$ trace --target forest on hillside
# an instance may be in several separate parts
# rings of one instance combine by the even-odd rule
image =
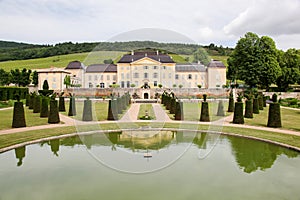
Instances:
[[[162,50],[168,53],[172,53],[184,55],[191,55],[195,53],[199,48],[204,48],[209,55],[229,55],[233,49],[226,47],[218,46],[213,43],[207,46],[203,46],[196,44],[170,43],[161,43],[150,41],[140,41],[118,42],[112,42],[74,43],[70,42],[60,43],[53,45],[40,45],[21,43],[4,41],[0,41],[0,61],[17,60],[22,60],[38,58],[42,58],[59,55],[65,55],[75,53],[81,53],[95,51],[123,51],[125,52],[137,49],[148,48],[153,48]]]

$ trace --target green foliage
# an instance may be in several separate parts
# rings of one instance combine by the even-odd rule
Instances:
[[[217,116],[225,116],[224,107],[223,102],[221,99],[218,104]]]
[[[60,122],[59,113],[58,109],[57,100],[55,100],[51,99],[50,102],[50,107],[48,119],[48,123],[49,123],[53,124],[58,123]]]
[[[233,96],[230,96],[229,99],[228,109],[227,112],[234,112],[234,100]]]
[[[18,86],[26,87],[27,86],[30,84],[31,80],[30,81],[31,70],[27,70],[26,68],[23,68],[21,72],[19,69],[11,70],[11,80],[10,82],[17,85]]]
[[[42,88],[44,89],[42,90],[49,90],[49,85],[47,80],[44,80]]]
[[[259,110],[263,110],[264,104],[263,106],[264,102],[263,104],[263,99],[262,95],[258,95],[258,98]]]
[[[112,59],[107,59],[103,61],[105,65],[106,64],[113,64],[114,63]]]
[[[175,114],[176,110],[176,99],[175,98],[171,98],[170,103],[170,114]]]
[[[11,75],[10,73],[5,71],[4,69],[0,69],[0,86],[2,86],[9,85],[11,82]]]
[[[245,113],[244,117],[247,118],[253,118],[253,100],[251,99],[249,99],[245,101],[246,104],[245,109]]]
[[[267,126],[269,127],[278,128],[282,127],[281,120],[280,104],[276,102],[274,102],[270,104],[268,117],[268,121]]]
[[[64,79],[64,83],[66,86],[67,89],[70,85],[71,87],[71,77],[68,75],[66,75]]]
[[[255,114],[259,114],[259,103],[258,98],[254,98],[253,101],[253,113]]]
[[[117,105],[117,100],[109,100],[108,111],[107,121],[108,120],[118,120],[118,116]]]
[[[207,66],[210,61],[209,55],[208,54],[206,50],[202,48],[198,48],[197,51],[196,50],[193,54],[194,58],[193,62],[197,62],[199,61],[203,64]]]
[[[38,85],[38,74],[36,70],[34,72],[33,70],[32,77],[32,83],[35,87],[36,86]]]
[[[26,127],[26,124],[24,111],[23,102],[15,102],[14,105],[13,115],[12,128],[15,128]]]
[[[19,95],[20,99],[25,99],[27,94],[28,94],[28,88],[22,87],[0,87],[0,100],[2,101],[6,101],[11,99],[11,100],[15,99],[15,96],[18,95]]]
[[[233,122],[231,123],[238,124],[244,124],[243,108],[243,102],[236,102],[235,105],[233,120]]]
[[[233,80],[239,79],[243,81],[251,87],[259,86],[268,88],[271,84],[276,82],[277,78],[281,75],[281,71],[277,59],[277,50],[274,41],[270,38],[266,36],[262,36],[261,38],[257,35],[250,32],[245,34],[238,42],[234,50],[228,59],[228,65],[227,78]]]
[[[205,103],[207,99],[207,94],[203,94],[203,99]]]
[[[158,87],[161,88],[162,88],[163,85],[162,84],[158,84]]]
[[[74,96],[71,96],[70,98],[69,109],[68,116],[76,116],[76,102],[74,101],[76,101]]]
[[[176,101],[176,105],[175,116],[174,115],[175,120],[182,120],[182,121],[184,120],[183,107],[183,103],[181,102]]]
[[[49,111],[48,105],[49,103],[49,98],[44,96],[42,96],[41,99],[41,105],[40,116],[41,118],[45,118],[48,117]]]
[[[65,112],[66,111],[65,106],[65,98],[63,96],[59,96],[59,112]]]
[[[42,98],[38,95],[36,95],[33,100],[33,113],[40,113],[41,99]]]
[[[211,121],[210,120],[209,111],[209,106],[208,102],[202,102],[201,111],[200,117],[200,121],[207,122]]]
[[[277,101],[277,94],[275,92],[272,96],[272,100],[275,104]]]
[[[84,100],[84,106],[83,110],[82,121],[91,121],[93,120],[92,111],[92,101],[88,99]]]

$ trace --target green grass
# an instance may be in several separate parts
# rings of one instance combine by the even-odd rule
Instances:
[[[187,102],[185,102],[184,104],[183,102],[184,121],[199,121],[200,119],[201,107],[201,103]],[[209,107],[210,119],[211,121],[215,121],[220,119],[223,117],[217,116],[216,115],[218,106],[218,102],[216,101],[214,102],[209,102]],[[169,111],[166,111],[168,115],[171,119],[174,119],[174,115],[169,113]],[[224,110],[228,107],[228,102],[223,102]],[[225,114],[226,116],[230,115],[230,113],[226,113],[225,111]],[[163,107],[162,105],[163,109],[165,109],[164,105]]]
[[[142,123],[112,123],[93,125],[74,127],[73,126],[67,127],[54,128],[41,130],[36,130],[16,133],[3,135],[0,135],[0,149],[6,147],[17,144],[34,140],[48,137],[52,136],[56,136],[74,133],[78,131],[108,130],[117,130],[121,128],[136,128],[149,125],[151,123],[144,122]],[[274,132],[268,131],[260,131],[252,129],[241,128],[233,127],[222,127],[219,129],[226,133],[236,134],[240,135],[249,136],[270,140],[294,146],[300,148],[300,136],[291,135]],[[172,128],[182,128],[186,129],[195,130],[195,126],[191,126],[191,124],[171,123],[158,123],[154,124],[151,124],[153,128],[157,127]],[[196,130],[208,130],[209,125],[197,125]]]
[[[286,108],[281,107],[281,113],[282,125],[282,129],[286,129],[291,130],[300,131],[300,109],[298,110],[284,109]],[[268,117],[268,113],[269,107],[265,108],[263,109],[265,110],[260,110],[260,114],[254,114],[254,118],[253,119],[249,119],[245,118],[245,124],[250,125],[257,126],[261,126],[266,127],[267,125]]]
[[[28,109],[27,107],[24,107],[26,123],[27,127],[30,127],[35,126],[48,124],[48,118],[40,118],[40,113],[33,113],[33,111]],[[1,121],[0,126],[0,130],[9,129],[11,129],[12,122],[13,116],[13,107],[12,109],[0,110],[0,117]]]
[[[9,61],[0,62],[0,68],[4,69],[5,71],[9,71],[12,69],[21,69],[25,68],[30,69],[39,69],[48,68],[52,66],[62,68],[66,67],[69,62],[76,60],[80,61],[87,65],[98,63],[103,63],[103,60],[108,59],[110,58],[114,60],[121,55],[125,53],[124,52],[114,51],[95,51],[97,52],[87,53],[80,53],[64,55],[48,57],[46,58],[41,58],[25,60]]]
[[[227,60],[229,56],[210,56],[212,59],[222,61],[226,67],[227,66],[228,66]]]
[[[138,119],[142,118],[141,117],[145,116],[145,112],[148,111],[148,115],[150,118],[150,119],[154,120],[152,119],[156,119],[155,114],[153,110],[152,104],[141,104],[140,107],[138,115]]]

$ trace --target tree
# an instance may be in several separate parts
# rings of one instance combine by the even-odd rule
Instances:
[[[108,59],[103,61],[105,65],[106,64],[113,64],[113,60],[112,59]]]
[[[38,75],[37,71],[33,71],[32,76],[32,84],[35,86],[39,85],[38,84]]]
[[[228,65],[227,78],[234,80],[238,79],[243,81],[251,87],[255,87],[259,86],[264,87],[268,89],[271,84],[276,82],[277,79],[281,72],[277,58],[277,50],[274,41],[270,37],[264,36],[260,37],[253,33],[250,32],[245,34],[245,36],[239,40],[234,50],[228,59]]]
[[[11,81],[11,75],[10,73],[5,71],[6,70],[0,69],[0,85],[9,85]]]
[[[31,70],[27,70],[25,67],[21,72],[19,69],[11,70],[11,75],[12,77],[11,82],[17,85],[17,86],[21,86],[25,87],[29,85],[31,81],[30,78]]]
[[[276,83],[280,90],[281,91],[287,91],[289,84],[295,84],[297,81],[299,84],[300,76],[300,59],[299,50],[293,49],[289,49],[285,52],[281,51],[277,51],[278,61],[282,72],[281,75],[277,78]]]
[[[202,48],[198,48],[196,52],[194,52],[193,57],[194,55],[194,60],[192,61],[197,62],[199,61],[205,65],[209,65],[208,64],[210,61],[209,56],[206,50]]]
[[[49,85],[47,80],[44,80],[42,88],[44,89],[42,90],[49,90]]]
[[[67,87],[71,86],[71,78],[68,74],[66,77],[65,75],[64,82],[65,86],[66,84],[66,88],[69,88]]]
[[[17,85],[18,86],[20,86],[21,78],[21,73],[19,69],[14,69],[16,70],[11,70],[11,75],[12,77],[11,82]]]

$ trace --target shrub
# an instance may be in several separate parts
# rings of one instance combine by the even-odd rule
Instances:
[[[181,102],[176,101],[175,117],[175,120],[182,120],[184,119],[183,112],[183,103]]]
[[[109,100],[108,113],[107,121],[108,120],[118,120],[118,116],[117,105],[117,100]]]
[[[253,118],[253,101],[252,99],[248,99],[247,101],[246,99],[245,113],[244,117],[247,118]]]
[[[243,108],[243,102],[236,102],[235,105],[233,120],[233,123],[236,124],[244,124]]]
[[[68,116],[76,116],[76,102],[74,101],[76,101],[74,96],[71,96],[70,98],[69,109]]]
[[[29,109],[33,109],[33,103],[35,96],[34,92],[33,94],[30,95],[29,102]]]
[[[49,101],[48,97],[43,96],[41,101],[41,105],[40,116],[41,118],[45,118],[48,117],[49,113],[49,109],[48,107]]]
[[[40,113],[41,99],[42,98],[38,95],[34,97],[33,102],[33,113]]]
[[[257,98],[254,98],[253,101],[253,113],[255,114],[259,114],[259,103]]]
[[[28,94],[26,94],[26,104],[25,104],[28,108],[30,100],[30,95]]]
[[[54,124],[55,123],[59,123],[60,121],[58,107],[57,103],[58,104],[57,100],[53,99],[51,99],[50,102],[50,109],[48,119],[48,123]]]
[[[260,94],[258,97],[259,110],[263,110],[263,98]]]
[[[263,107],[266,107],[266,103],[267,97],[265,96],[263,96]]]
[[[26,127],[25,115],[24,112],[23,102],[18,101],[14,103],[13,115],[12,128]]]
[[[61,112],[65,112],[66,111],[65,106],[65,98],[63,96],[59,96],[59,111]]]
[[[224,108],[223,103],[223,102],[224,101],[220,100],[218,105],[217,116],[225,116]]]
[[[228,110],[226,111],[230,112],[234,112],[234,98],[233,97],[229,97],[229,99]]]
[[[201,111],[200,121],[207,122],[211,121],[210,120],[209,113],[209,107],[208,102],[202,102]]]
[[[170,114],[175,114],[176,108],[176,99],[175,98],[171,98],[170,103]]]
[[[277,101],[277,95],[275,94],[274,93],[272,97],[273,103],[270,104],[268,116],[268,121],[267,125],[268,127],[272,127],[277,128],[282,127],[281,120],[280,104]]]
[[[84,100],[84,105],[83,112],[82,121],[91,121],[93,120],[92,113],[92,101],[88,99]]]

